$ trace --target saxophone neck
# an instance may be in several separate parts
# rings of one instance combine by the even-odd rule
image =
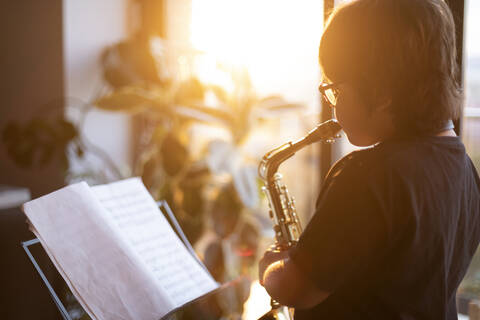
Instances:
[[[294,142],[288,142],[272,150],[265,154],[259,166],[259,176],[267,183],[271,182],[280,165],[295,154],[299,150],[307,146],[308,145],[318,141],[333,142],[338,136],[338,132],[342,129],[337,120],[331,119],[319,125],[302,138]]]
[[[278,168],[284,161],[293,156],[296,151],[297,150],[293,150],[293,142],[288,142],[272,150],[265,154],[260,163],[259,168],[259,175],[267,184],[273,181],[274,174],[277,172]]]

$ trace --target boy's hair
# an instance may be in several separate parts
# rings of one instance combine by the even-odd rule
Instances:
[[[448,119],[457,119],[460,113],[461,103],[461,93],[456,79],[457,75],[455,31],[453,16],[444,0],[357,0],[342,5],[334,11],[329,20],[320,42],[319,61],[325,78],[333,82],[347,82],[360,91],[362,97],[371,106],[392,99],[391,110],[398,134],[415,134],[430,133],[440,130]]]

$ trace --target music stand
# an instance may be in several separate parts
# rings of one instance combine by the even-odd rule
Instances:
[[[39,238],[35,238],[27,241],[21,242],[23,248],[48,290],[53,300],[64,320],[73,320],[62,302],[55,291],[50,283],[36,260],[30,250],[30,246],[40,243]],[[168,204],[165,200],[160,200],[162,201],[157,201],[160,211],[164,214],[169,222],[188,250],[192,255],[200,264],[206,271],[207,269],[205,266],[200,260],[196,254],[193,248],[185,235],[173,213]]]

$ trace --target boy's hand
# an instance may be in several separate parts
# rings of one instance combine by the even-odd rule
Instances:
[[[262,286],[263,282],[264,274],[267,268],[272,264],[280,260],[282,260],[288,258],[288,250],[278,250],[275,246],[271,246],[264,254],[262,258],[259,262],[259,281]]]

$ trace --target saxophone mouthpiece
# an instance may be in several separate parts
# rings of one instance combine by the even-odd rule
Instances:
[[[329,143],[334,142],[335,138],[339,138],[340,136],[338,133],[342,128],[336,119],[331,119],[327,121],[320,124],[315,128],[308,133],[304,138],[306,143],[309,144],[316,142],[320,140],[324,140]]]

